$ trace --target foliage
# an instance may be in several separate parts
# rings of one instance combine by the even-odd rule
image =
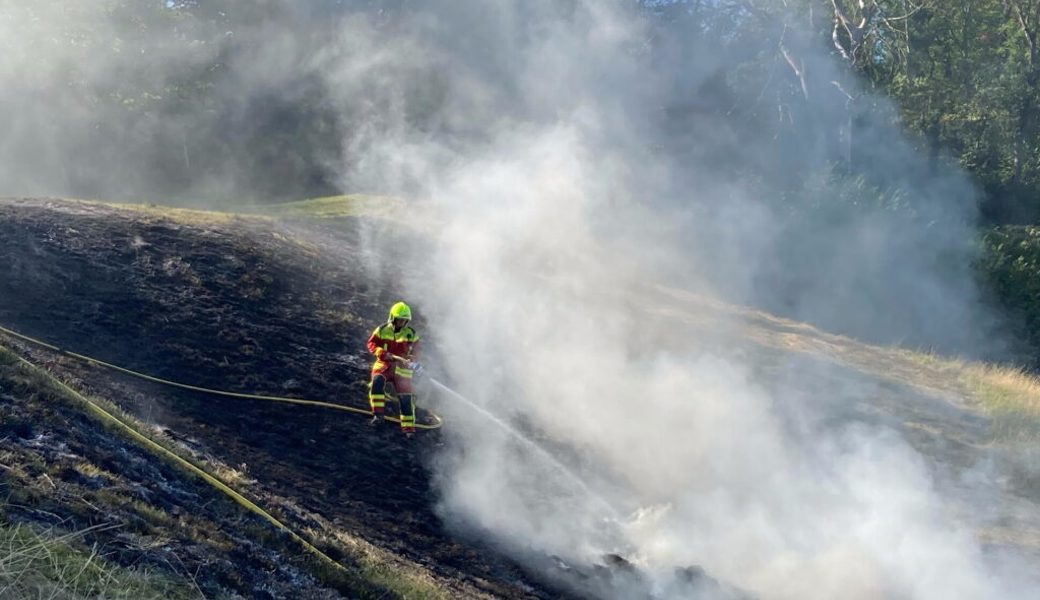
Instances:
[[[1018,0],[640,0],[648,24],[643,52],[721,57],[717,72],[665,109],[667,130],[684,131],[704,110],[733,127],[738,142],[773,151],[767,165],[743,165],[746,176],[791,183],[822,166],[809,160],[815,152],[788,153],[791,146],[823,149],[823,162],[843,161],[849,173],[866,176],[887,166],[876,164],[878,142],[863,132],[882,125],[908,129],[932,171],[954,162],[967,169],[985,192],[984,215],[995,222],[1030,222],[1040,216],[1040,61],[1037,46],[1040,17],[1033,2]],[[58,30],[41,32],[33,52],[51,59],[25,75],[24,105],[9,107],[13,112],[37,103],[90,114],[94,128],[64,132],[76,156],[62,158],[70,195],[111,194],[112,178],[127,190],[121,197],[178,198],[245,194],[268,201],[335,194],[360,149],[344,143],[353,127],[363,126],[365,102],[381,102],[377,96],[340,101],[310,59],[337,51],[340,19],[362,14],[376,27],[388,27],[409,10],[398,0],[317,0],[298,4],[185,0],[145,3],[116,0],[81,6],[50,0],[0,7],[0,17],[35,24],[46,11],[64,11]],[[405,99],[410,124],[423,130],[436,122],[437,94],[418,85]],[[830,51],[838,67],[826,67],[813,58]],[[75,58],[85,55],[105,70],[93,70]],[[894,112],[880,99],[887,95],[897,102]],[[25,53],[16,44],[1,50]],[[62,81],[62,96],[52,82]]]
[[[886,123],[909,132],[918,153],[926,158],[925,169],[935,174],[950,164],[965,168],[983,191],[982,215],[996,223],[1026,223],[1040,219],[1040,94],[1040,13],[1035,2],[1024,0],[807,0],[780,2],[773,0],[693,0],[643,1],[644,6],[659,19],[684,23],[717,46],[722,45],[738,61],[726,67],[725,85],[738,98],[757,98],[753,105],[737,105],[726,115],[749,130],[771,133],[778,156],[791,140],[806,148],[822,147],[831,160],[842,160],[850,172],[863,175],[890,167],[876,162],[878,139],[863,134]],[[777,171],[797,180],[820,165],[799,164],[800,157],[779,157]],[[845,70],[830,70],[812,58],[827,50]],[[890,111],[884,97],[894,99],[896,111]],[[741,53],[741,48],[755,48],[754,54]]]
[[[300,55],[312,50],[305,46],[313,23],[281,16],[291,9],[271,3],[207,2],[140,2],[117,0],[70,4],[56,0],[0,4],[0,23],[18,23],[24,39],[0,40],[0,54],[8,54],[13,72],[0,74],[19,82],[19,92],[0,100],[3,111],[22,115],[25,126],[8,137],[9,166],[8,192],[39,193],[120,199],[147,198],[217,198],[235,192],[265,201],[331,193],[334,189],[328,165],[340,162],[338,114],[327,104],[328,89],[309,71],[290,64],[268,77],[257,69],[257,49],[279,44]],[[272,31],[285,36],[284,40],[269,40]],[[324,41],[316,31],[314,45]]]
[[[982,239],[985,251],[979,263],[980,271],[1005,307],[1014,313],[1024,322],[1026,335],[1034,347],[1040,347],[1040,226],[1005,226],[992,228],[983,234]]]
[[[1040,116],[1035,87],[1040,68],[1027,43],[1027,32],[1035,32],[1036,24],[1020,22],[1009,9],[1013,2],[989,0],[955,0],[933,3],[908,20],[907,58],[904,65],[887,78],[876,81],[899,102],[904,123],[919,136],[919,144],[935,161],[945,154],[953,157],[976,178],[986,192],[985,215],[997,221],[1028,221],[1040,217],[1040,150],[1037,121]]]
[[[1040,216],[1040,106],[1035,89],[1040,78],[1040,62],[1034,47],[1040,16],[1022,0],[945,0],[912,3],[898,2],[870,2],[858,4],[876,7],[873,18],[880,23],[886,17],[903,16],[902,21],[889,28],[876,27],[873,32],[874,44],[883,46],[886,51],[872,50],[852,66],[868,80],[897,101],[901,123],[913,134],[919,150],[929,157],[930,168],[937,168],[949,157],[972,174],[984,192],[983,215],[996,222],[1031,222]]]

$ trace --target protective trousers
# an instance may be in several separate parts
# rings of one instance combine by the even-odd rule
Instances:
[[[381,372],[373,371],[369,394],[369,399],[372,412],[377,416],[384,414],[388,383],[393,385],[400,407],[400,425],[403,433],[414,433],[415,429],[416,416],[414,392],[410,374],[401,373],[402,369],[392,368]]]

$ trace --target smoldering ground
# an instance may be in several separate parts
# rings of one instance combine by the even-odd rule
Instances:
[[[86,170],[87,189],[121,194],[162,187],[172,166],[191,163],[189,142],[146,164],[159,174],[124,155],[123,144],[171,126],[177,132],[221,132],[226,167],[177,190],[250,191],[264,165],[304,165],[283,174],[315,173],[322,185],[424,198],[436,228],[410,222],[422,213],[401,215],[402,227],[418,226],[435,250],[399,258],[406,270],[417,264],[429,276],[408,282],[403,294],[424,313],[451,381],[465,395],[558,452],[567,472],[551,468],[485,421],[459,416],[438,459],[439,502],[447,522],[494,536],[504,548],[525,555],[556,555],[578,566],[620,551],[648,574],[646,588],[667,597],[674,567],[701,565],[719,579],[767,598],[1027,596],[1028,587],[1013,568],[998,570],[986,557],[926,461],[888,424],[850,416],[849,407],[876,392],[876,383],[844,377],[832,364],[742,352],[738,325],[712,312],[710,327],[690,326],[690,316],[664,299],[658,284],[782,311],[788,315],[880,341],[907,341],[955,351],[1002,351],[970,271],[975,210],[968,180],[955,171],[928,169],[888,120],[891,110],[881,98],[855,107],[859,180],[833,168],[845,150],[834,132],[851,120],[831,81],[848,81],[824,43],[801,31],[797,13],[764,24],[737,2],[466,1],[411,3],[260,3],[257,11],[233,30],[193,29],[197,53],[178,51],[151,59],[145,71],[158,81],[172,80],[196,64],[220,63],[215,113],[201,105],[149,127],[146,109],[132,129],[60,91],[70,72],[85,74],[94,89],[115,86],[142,64],[120,56],[88,61],[62,43],[2,63],[7,81],[32,73],[37,77],[33,104],[5,91],[8,119],[21,127],[2,146],[7,179],[23,189],[61,191],[77,182],[47,178],[62,168],[86,169],[78,158],[98,146],[89,164],[123,170]],[[336,133],[336,144],[309,144],[307,134],[258,157],[247,142],[264,137],[249,106],[291,106],[301,88],[321,95],[315,110],[290,112],[309,125],[316,114]],[[781,41],[812,67],[806,94],[779,55]],[[110,14],[80,8],[85,29],[118,32]],[[68,10],[38,11],[36,26],[69,26]],[[141,43],[150,51],[170,39],[166,28]],[[764,69],[747,68],[748,57],[776,56]],[[258,134],[224,134],[236,125]],[[9,18],[11,32],[30,31]],[[95,132],[116,130],[123,142]],[[878,182],[898,182],[898,194]]]
[[[454,3],[416,16],[408,39],[451,75],[440,118],[449,122],[474,113],[484,126],[483,139],[442,139],[401,126],[371,138],[371,178],[391,164],[393,181],[413,178],[445,216],[428,280],[416,281],[412,290],[429,316],[459,389],[500,416],[527,424],[536,434],[571,447],[560,454],[623,518],[619,521],[575,484],[485,421],[461,420],[456,448],[440,459],[443,514],[499,536],[515,552],[539,551],[588,565],[607,552],[623,552],[657,577],[649,587],[666,596],[673,567],[701,565],[714,576],[765,597],[982,597],[1026,593],[1013,571],[996,573],[935,482],[925,460],[892,428],[843,416],[849,405],[878,391],[867,380],[822,386],[829,403],[814,401],[805,388],[776,386],[777,370],[786,381],[843,379],[826,364],[786,360],[763,378],[754,352],[736,358],[728,350],[741,342],[724,327],[690,328],[665,315],[651,281],[788,308],[796,316],[886,338],[897,335],[962,349],[990,338],[993,321],[981,304],[970,275],[973,190],[961,174],[929,172],[887,124],[861,125],[859,134],[884,144],[885,159],[872,165],[906,184],[912,209],[864,206],[829,184],[788,212],[765,194],[772,185],[742,180],[740,168],[772,160],[759,144],[750,144],[703,91],[705,83],[732,63],[724,50],[684,42],[683,29],[661,34],[652,20],[607,3],[499,4],[473,38],[452,27],[480,12],[476,6]],[[823,169],[829,157],[808,131],[769,148],[771,152],[805,155]],[[686,101],[700,105],[674,136],[667,107]],[[657,34],[679,46],[670,57],[644,47]],[[838,78],[837,69],[822,53],[814,58],[823,78]],[[835,120],[841,108],[827,104],[813,105],[821,121]]]

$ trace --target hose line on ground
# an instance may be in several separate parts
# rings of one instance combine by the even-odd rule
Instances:
[[[200,467],[145,435],[132,426],[66,384],[45,370],[22,357],[18,356],[19,361],[32,370],[41,374],[53,382],[70,395],[81,402],[103,421],[115,426],[141,444],[164,458],[196,475],[246,509],[264,519],[283,532],[324,563],[341,572],[348,573],[347,569],[259,506]],[[51,349],[61,351],[52,346]],[[4,328],[6,333],[12,333]]]
[[[121,372],[138,378],[168,386],[209,394],[235,398],[271,401],[333,409],[368,416],[373,415],[370,410],[323,401],[226,391],[191,385],[155,377],[94,358],[67,350],[7,328],[0,326],[0,331],[14,337],[75,359]],[[440,428],[444,422],[438,415],[427,411],[433,421],[432,423],[416,423],[415,428],[430,430]],[[396,423],[400,422],[399,418],[384,414],[384,420]]]

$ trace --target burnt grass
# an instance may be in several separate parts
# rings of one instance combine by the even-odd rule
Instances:
[[[0,324],[70,350],[163,378],[219,389],[325,400],[365,409],[368,358],[362,344],[393,299],[394,282],[373,276],[363,262],[358,219],[336,221],[335,247],[296,239],[294,227],[263,219],[180,217],[63,200],[0,199]],[[447,531],[435,513],[436,498],[426,461],[440,434],[426,431],[409,442],[390,423],[372,428],[364,416],[293,405],[216,397],[146,382],[0,336],[0,342],[48,369],[81,391],[107,400],[162,431],[184,449],[243,473],[238,488],[292,527],[310,530],[333,527],[379,548],[430,575],[453,597],[561,597],[566,595],[475,538]],[[357,595],[347,584],[308,576],[302,550],[200,482],[176,471],[70,407],[49,407],[27,388],[4,392],[0,446],[7,464],[19,459],[35,465],[39,473],[0,472],[9,494],[24,495],[4,509],[5,520],[59,521],[72,528],[95,524],[99,518],[134,524],[133,500],[152,504],[171,519],[198,519],[199,540],[153,523],[134,534],[165,538],[178,547],[179,567],[161,559],[162,549],[140,540],[123,544],[115,559],[196,574],[207,594],[224,588],[249,597],[321,597],[319,593]],[[107,475],[84,475],[66,454],[96,466]],[[127,532],[126,526],[91,534],[110,543]],[[334,545],[317,542],[336,559],[348,560]],[[86,497],[98,510],[80,506],[77,497]],[[110,501],[100,498],[92,487],[109,491]],[[41,483],[40,472],[47,475],[56,484]]]
[[[185,597],[224,597],[279,598],[284,597],[339,598],[336,587],[354,587],[318,577],[311,561],[293,549],[290,542],[257,516],[245,512],[200,481],[186,476],[120,435],[107,431],[63,394],[42,384],[14,361],[0,361],[0,462],[3,466],[0,489],[3,499],[0,520],[7,524],[28,524],[48,532],[82,532],[83,548],[95,547],[106,560],[145,571],[164,573],[183,582]]]

